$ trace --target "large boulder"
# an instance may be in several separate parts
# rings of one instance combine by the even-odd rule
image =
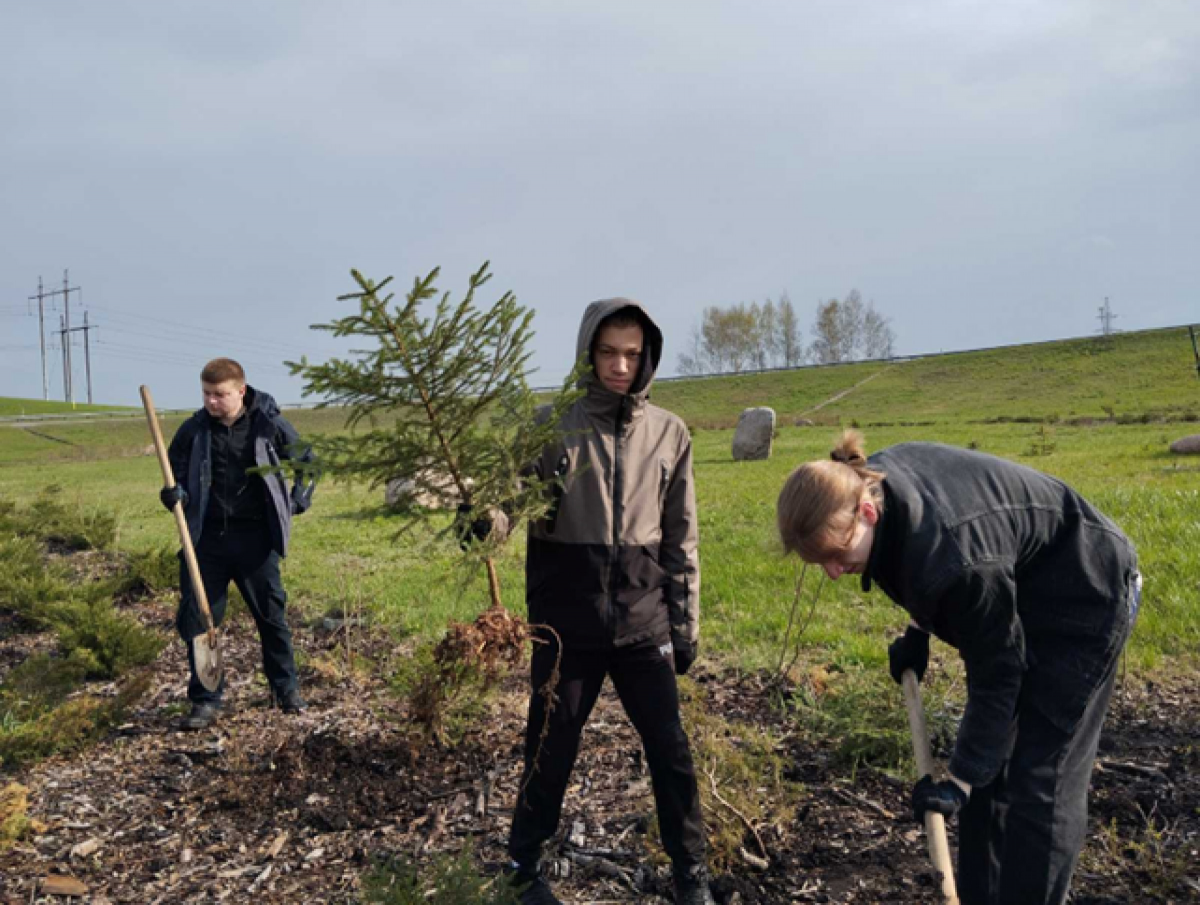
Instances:
[[[775,411],[768,407],[756,407],[744,410],[740,415],[732,445],[732,454],[735,461],[760,460],[769,459],[771,452],[776,420]]]
[[[1200,454],[1200,434],[1195,434],[1178,439],[1170,445],[1170,452],[1177,454]]]
[[[415,477],[398,477],[389,481],[385,489],[385,504],[390,509],[406,509],[416,507],[432,509],[449,509],[457,507],[460,501],[460,495],[449,475],[431,470],[424,470]]]

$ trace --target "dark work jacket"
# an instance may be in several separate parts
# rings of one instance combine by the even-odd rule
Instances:
[[[584,312],[577,343],[578,356],[586,357],[602,320],[621,309],[636,309],[644,329],[644,349],[639,372],[627,395],[606,389],[591,370],[580,380],[585,393],[562,417],[559,441],[545,448],[532,467],[543,479],[559,478],[555,504],[547,516],[529,525],[526,567],[527,602],[530,622],[553,626],[567,648],[592,649],[627,646],[650,641],[692,646],[698,642],[700,573],[691,438],[682,419],[648,402],[648,393],[662,350],[662,335],[639,303],[621,298],[593,302]]]
[[[199,543],[212,502],[212,418],[202,407],[178,429],[169,447],[168,456],[176,482],[186,490],[189,498],[185,513],[193,544]],[[270,395],[247,386],[245,404],[255,467],[276,466],[289,459],[307,463],[313,460],[311,449],[302,445],[295,429],[281,414],[278,405]],[[281,556],[286,556],[290,536],[292,516],[310,508],[314,485],[313,479],[297,480],[291,487],[284,472],[275,472],[262,476],[266,497],[265,527],[270,531],[273,549]]]
[[[205,522],[210,526],[227,527],[240,524],[255,525],[264,521],[267,513],[266,487],[261,477],[247,472],[256,467],[254,444],[251,434],[251,413],[245,410],[232,425],[226,426],[218,419],[209,416],[208,430],[210,434],[211,484]]]
[[[862,581],[864,591],[874,583],[911,614],[916,623],[959,650],[967,671],[968,699],[950,763],[951,773],[974,786],[989,784],[1003,767],[1011,727],[1019,707],[1034,706],[1064,732],[1073,732],[1088,702],[1111,670],[1129,632],[1129,600],[1137,563],[1134,547],[1117,526],[1064,483],[1027,467],[985,454],[935,444],[906,442],[870,456],[870,466],[885,473],[883,509]]]

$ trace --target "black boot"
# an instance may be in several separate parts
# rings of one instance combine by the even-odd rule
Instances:
[[[179,728],[185,731],[199,731],[207,728],[214,724],[219,718],[221,709],[220,703],[193,703],[190,713],[180,721]]]
[[[283,713],[292,715],[297,714],[306,709],[307,705],[297,689],[292,689],[276,697],[276,702]]]
[[[690,867],[684,870],[676,870],[674,876],[675,902],[679,905],[715,905],[708,883],[709,877],[707,870],[703,864]]]
[[[518,901],[523,905],[564,905],[560,899],[555,895],[538,867],[530,870],[515,864],[509,868],[507,883],[518,890]]]

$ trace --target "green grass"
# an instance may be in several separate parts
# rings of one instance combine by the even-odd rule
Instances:
[[[906,440],[937,440],[1009,457],[1065,479],[1121,524],[1140,548],[1147,598],[1130,650],[1130,664],[1139,669],[1193,663],[1200,648],[1200,519],[1200,462],[1169,455],[1170,440],[1200,430],[1200,422],[1184,422],[1200,397],[1185,330],[1122,334],[1102,349],[1089,340],[900,363],[819,413],[818,427],[793,428],[791,418],[881,369],[879,365],[863,364],[732,379],[709,379],[665,384],[654,400],[681,413],[691,423],[732,424],[745,404],[771,404],[783,415],[771,461],[735,464],[730,457],[732,430],[698,429],[695,444],[702,552],[703,647],[748,667],[776,667],[793,597],[798,564],[780,557],[773,527],[775,497],[792,466],[827,454],[838,425],[860,424],[871,450]],[[451,544],[394,538],[401,522],[380,510],[382,491],[327,483],[319,488],[313,510],[296,521],[293,550],[283,570],[295,612],[313,617],[361,602],[367,613],[405,633],[431,639],[452,619],[469,620],[486,604],[486,585],[480,568],[464,572]],[[111,509],[117,516],[115,547],[131,552],[176,543],[173,522],[156,501],[160,478],[156,458],[141,454],[149,441],[143,420],[53,427],[79,447],[72,453],[53,448],[32,452],[12,429],[0,429],[0,495],[26,501],[48,484],[60,485],[63,499],[83,509]],[[865,596],[852,580],[828,583],[803,637],[803,663],[883,671],[887,638],[904,623],[904,614],[878,591]],[[506,601],[519,611],[523,597],[523,541],[517,537],[498,563]],[[302,410],[287,415],[304,434],[339,427],[341,412]],[[1169,420],[1136,424],[1149,415]],[[819,582],[809,570],[809,593]],[[180,421],[167,421],[168,436]]]
[[[56,400],[42,400],[0,397],[0,417],[73,413],[117,411],[127,408],[123,406],[113,406],[98,404],[93,405],[78,403],[73,404]]]
[[[661,382],[654,387],[653,401],[679,414],[695,427],[733,427],[742,408],[755,405],[773,406],[783,425],[803,416],[820,424],[857,421],[863,425],[937,425],[1019,419],[1041,420],[1166,418],[1200,420],[1200,391],[1190,339],[1184,328],[1122,334],[1107,340],[1083,339],[898,362],[893,364],[863,363],[727,378]],[[873,379],[837,402],[811,412],[817,406],[868,379]]]
[[[0,424],[0,468],[10,465],[33,463],[62,463],[128,457],[148,456],[153,459],[152,443],[144,414],[138,410],[131,410],[127,415],[102,419],[56,420],[45,423]],[[305,434],[338,431],[344,422],[344,412],[334,409],[300,409],[285,412],[286,417]],[[179,426],[191,413],[159,413],[165,439],[168,443]]]

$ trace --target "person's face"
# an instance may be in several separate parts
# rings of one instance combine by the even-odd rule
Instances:
[[[204,407],[211,416],[227,424],[231,424],[241,412],[243,404],[246,386],[234,380],[228,380],[218,383],[202,382],[202,388]]]
[[[629,392],[638,373],[643,353],[644,336],[642,326],[634,324],[627,326],[610,325],[602,327],[596,339],[593,357],[595,372],[602,385],[614,392],[625,395]]]
[[[875,526],[878,520],[878,510],[870,500],[861,500],[856,512],[853,532],[848,545],[817,564],[821,566],[831,580],[836,580],[844,574],[861,574],[864,570],[869,558],[874,537]]]

